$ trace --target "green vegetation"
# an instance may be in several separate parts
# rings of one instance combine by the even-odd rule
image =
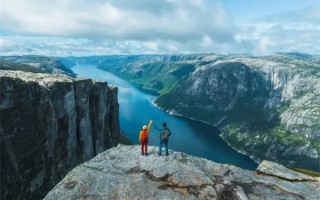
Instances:
[[[320,172],[317,172],[310,170],[298,168],[294,168],[289,166],[286,166],[287,168],[292,170],[298,172],[314,177],[320,177]]]
[[[287,148],[291,148],[293,147],[299,149],[308,146],[308,148],[315,149],[320,155],[320,141],[315,139],[307,138],[302,135],[292,133],[287,131],[284,126],[278,125],[268,130],[259,130],[255,131],[242,128],[240,124],[232,123],[222,130],[222,137],[230,144],[235,148],[239,150],[244,151],[248,154],[253,156],[257,158],[266,158],[266,153],[272,153],[275,149],[270,148],[271,143],[275,147],[277,146],[285,148],[284,151],[280,150],[274,153],[281,153],[276,158],[280,160],[285,163],[285,162],[295,158],[298,160],[303,161],[297,166],[302,167],[305,167],[304,162],[308,162],[313,159],[302,155],[294,155],[286,154],[285,152]],[[315,163],[311,164],[311,162],[308,166],[317,171],[318,167]],[[305,173],[309,173],[309,171],[305,169]]]
[[[261,157],[262,155],[266,153],[269,147],[268,143],[273,139],[269,136],[263,133],[248,133],[247,130],[244,130],[235,124],[234,124],[230,126],[223,130],[223,138],[225,138],[228,143],[232,144],[232,146],[240,150],[246,150],[244,151],[249,152],[253,155]]]
[[[143,88],[153,90],[161,94],[165,94],[168,93],[174,89],[185,75],[187,75],[195,70],[195,64],[189,63],[185,61],[141,61],[137,60],[125,64],[121,61],[114,63],[114,65],[106,64],[100,64],[99,68],[108,70],[116,75],[132,82],[143,86]]]
[[[9,60],[0,60],[0,70],[13,70],[26,71],[35,73],[42,72],[41,70],[26,64],[17,63]]]
[[[0,56],[0,70],[14,70],[25,71],[35,73],[61,73],[66,74],[70,76],[75,77],[75,75],[73,71],[67,67],[58,59],[53,57],[35,56]]]
[[[292,64],[289,66],[292,66],[295,70],[299,70],[301,75],[302,74],[309,76],[318,76],[318,78],[320,74],[318,73],[320,69],[320,67],[319,63],[314,62],[314,58],[313,57],[309,55],[309,56],[300,55],[296,57],[297,56],[292,56],[284,54],[277,54],[279,55],[269,56],[265,58],[268,60],[273,61],[279,63],[288,64]]]
[[[155,63],[150,63],[143,66],[144,71],[143,69],[142,75],[136,78],[132,78],[131,81],[142,84],[146,88],[152,89],[155,90],[161,94],[165,94],[168,93],[177,86],[178,83],[181,78],[194,70],[194,65],[186,63],[169,63],[157,62]]]
[[[218,123],[222,131],[222,137],[235,148],[246,152],[259,159],[270,158],[281,161],[289,161],[296,160],[300,162],[311,161],[313,169],[317,167],[312,156],[297,155],[293,152],[288,152],[283,148],[296,149],[316,150],[320,155],[320,141],[306,137],[306,134],[313,134],[312,130],[319,130],[319,125],[313,121],[317,119],[318,110],[314,109],[315,103],[319,97],[314,87],[317,83],[320,67],[319,63],[312,61],[320,59],[306,54],[290,53],[264,57],[233,56],[210,58],[200,57],[189,59],[185,57],[156,56],[146,57],[141,56],[120,58],[103,64],[102,68],[107,70],[127,80],[141,85],[145,88],[159,92],[159,96],[156,100],[157,104],[166,110],[171,110],[188,117],[199,119],[214,124]],[[289,131],[281,122],[281,116],[285,112],[287,117],[302,117],[311,123],[310,127],[305,124],[291,125]],[[294,84],[286,97],[284,102],[281,96],[284,84]],[[273,74],[267,70],[273,70],[278,73],[274,80],[281,82],[278,88],[270,79]],[[309,115],[299,115],[307,109],[311,110]],[[293,83],[292,78],[299,74],[299,81]],[[233,61],[239,57],[238,63]],[[214,64],[219,59],[220,63]],[[210,87],[216,87],[212,91]]]
[[[282,124],[280,125],[275,128],[271,130],[271,132],[272,136],[276,137],[279,142],[284,144],[288,144],[289,143],[295,146],[303,146],[309,143],[310,141],[309,139],[301,135],[296,134],[286,131]]]
[[[276,112],[280,114],[284,113],[284,112],[290,108],[290,104],[288,103],[284,103],[283,105],[276,110],[273,111]]]
[[[320,154],[320,140],[311,140],[311,146],[312,146],[316,149],[319,154]]]

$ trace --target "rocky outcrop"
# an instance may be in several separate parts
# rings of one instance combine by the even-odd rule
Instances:
[[[75,77],[76,75],[70,68],[75,64],[63,58],[50,57],[44,56],[29,55],[27,56],[0,56],[0,70],[14,70],[31,72],[36,73],[62,74],[64,74],[68,75],[72,77]]]
[[[265,161],[260,165],[256,171],[250,171],[239,168],[235,166],[224,164],[219,164],[205,159],[191,156],[183,153],[170,151],[170,155],[159,157],[156,153],[157,147],[151,147],[149,156],[141,156],[139,146],[122,146],[110,149],[100,154],[91,160],[80,165],[74,169],[52,190],[48,194],[44,200],[83,199],[169,199],[218,199],[222,200],[227,199],[240,200],[263,199],[302,199],[315,200],[319,199],[320,193],[320,178],[316,178],[293,171],[283,166],[269,161]]]
[[[119,125],[119,107],[117,97],[117,88],[109,87],[106,82],[98,82],[88,79],[75,79],[65,75],[51,75],[47,74],[0,70],[0,103],[1,169],[1,199],[40,199],[74,167],[103,151],[118,144],[120,132]]]

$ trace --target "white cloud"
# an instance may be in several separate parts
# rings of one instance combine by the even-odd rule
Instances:
[[[320,7],[315,6],[288,12],[272,15],[270,15],[256,19],[250,23],[239,26],[239,30],[235,35],[235,40],[240,46],[245,48],[247,52],[259,55],[263,54],[263,55],[276,52],[293,51],[298,51],[313,54],[319,54],[320,50]]]
[[[230,32],[227,19],[223,9],[219,3],[209,3],[199,0],[178,1],[168,0],[140,0],[136,1],[128,0],[115,0],[95,1],[91,2],[82,0],[53,1],[35,0],[24,1],[16,0],[2,0],[1,12],[2,28],[7,31],[35,35],[63,36],[70,37],[93,38],[103,38],[123,40],[138,40],[171,39],[180,40],[201,38],[205,34],[207,34],[217,41],[225,39],[221,36]],[[202,4],[208,4],[206,7]]]
[[[319,41],[315,41],[320,32],[319,27],[319,12],[311,8],[259,18],[249,24],[233,24],[232,13],[226,13],[222,1],[216,0],[211,1],[205,0],[99,0],[92,1],[82,0],[30,0],[26,1],[18,0],[1,0],[0,15],[1,31],[9,34],[2,35],[0,54],[41,54],[56,55],[121,54],[166,53],[210,52],[219,53],[241,53],[266,54],[277,51],[295,50],[311,53],[319,52]]]
[[[262,54],[268,54],[270,53],[269,50],[271,46],[275,46],[275,43],[272,41],[271,41],[269,37],[262,37],[258,39],[260,40],[259,41],[256,50],[255,48],[256,53],[261,55]]]

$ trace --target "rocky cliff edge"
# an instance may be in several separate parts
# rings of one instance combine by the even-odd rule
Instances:
[[[259,166],[256,171],[248,171],[235,166],[224,164],[220,164],[201,158],[191,156],[183,153],[170,151],[168,156],[159,157],[156,153],[157,147],[150,147],[149,152],[149,156],[141,156],[140,150],[140,146],[129,146],[119,145],[118,147],[110,149],[101,153],[94,158],[74,168],[45,198],[45,200],[68,199],[161,199],[264,199],[300,199],[317,200],[320,196],[320,179],[291,170],[281,165],[268,161],[263,161]]]
[[[100,82],[87,79],[75,79],[65,75],[55,75],[17,71],[0,70],[0,153],[1,157],[0,162],[1,175],[0,184],[0,199],[42,199],[48,192],[55,185],[72,169],[79,164],[90,159],[99,153],[118,144],[120,135],[119,122],[119,108],[117,96],[117,88],[109,87],[106,82]]]

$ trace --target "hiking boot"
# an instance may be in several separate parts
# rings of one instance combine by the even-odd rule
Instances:
[[[166,157],[167,156],[170,154],[166,153]]]
[[[148,153],[145,153],[145,156],[148,156]]]
[[[141,154],[142,156],[145,155],[143,152]]]
[[[161,153],[157,153],[159,157],[160,155],[161,157]]]

